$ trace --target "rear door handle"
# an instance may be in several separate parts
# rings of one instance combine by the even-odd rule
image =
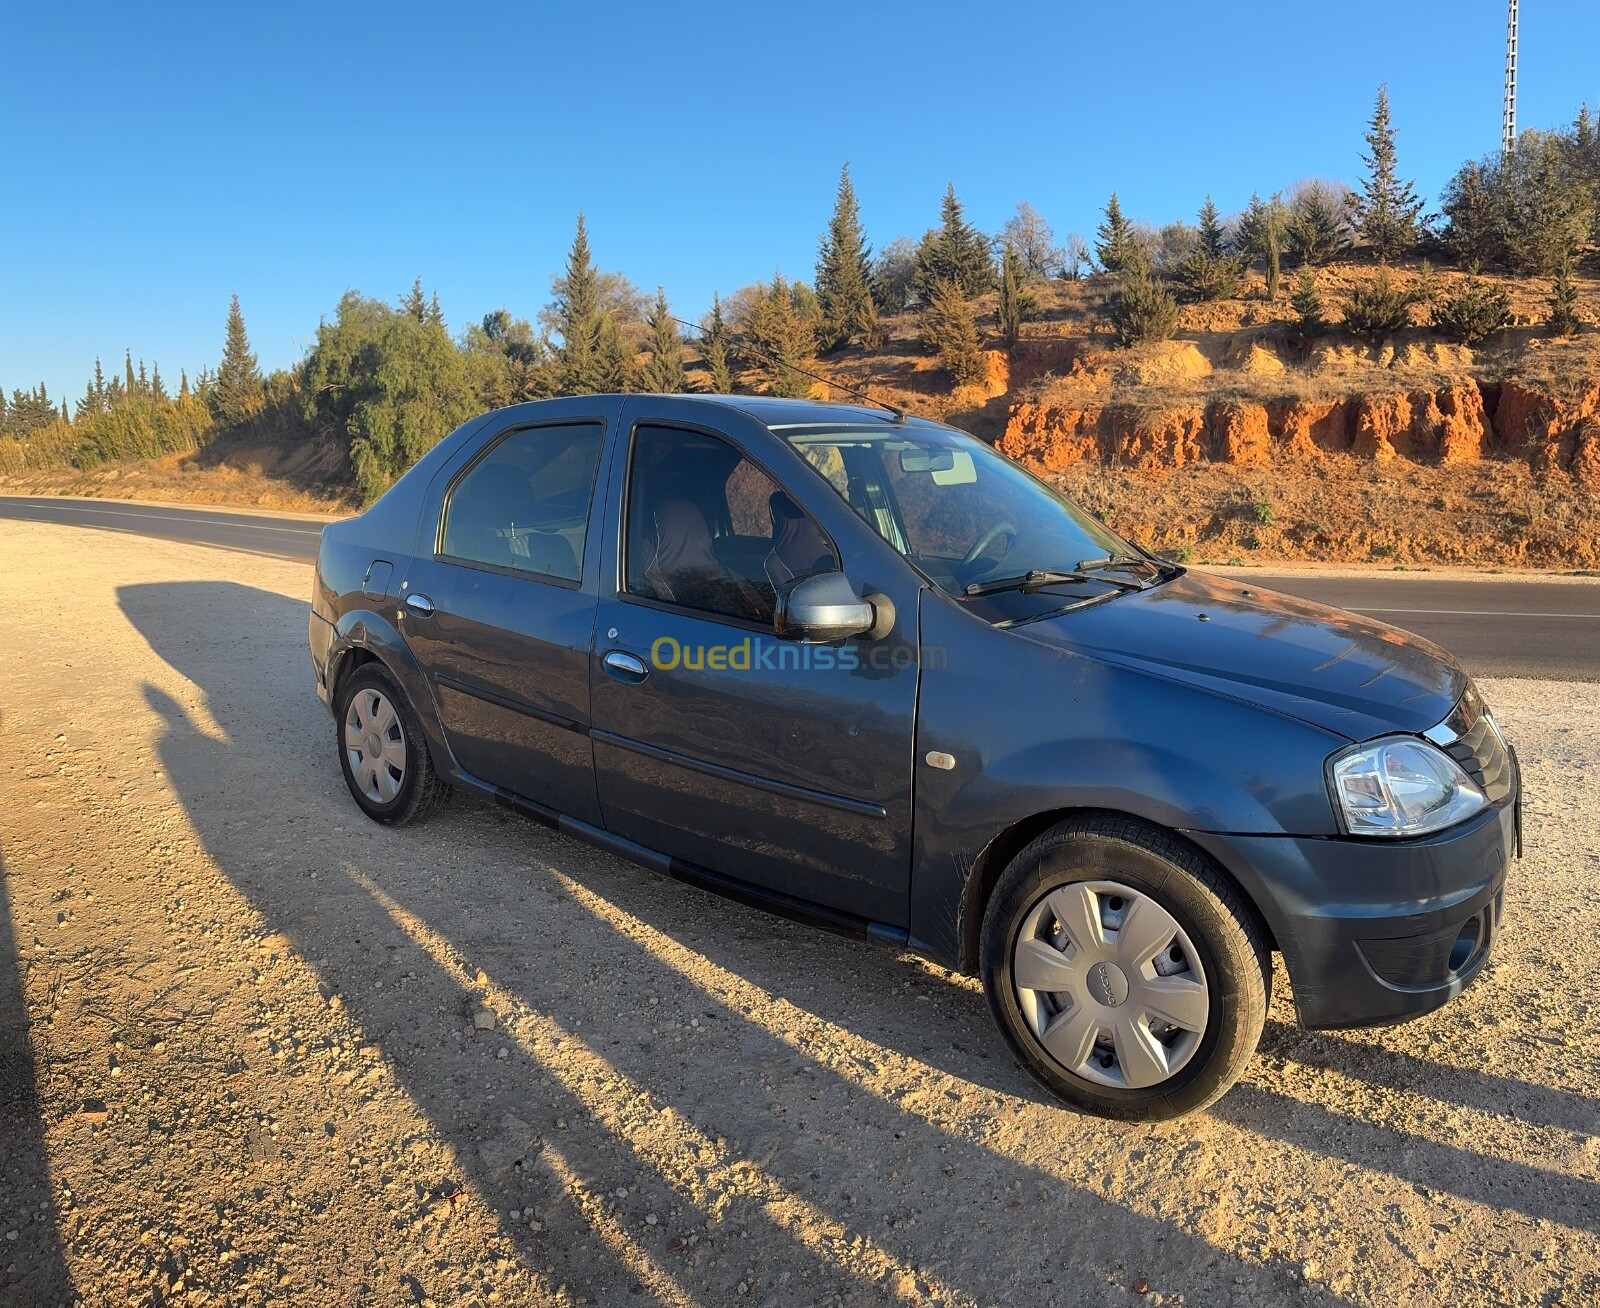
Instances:
[[[635,684],[643,681],[648,675],[648,668],[642,660],[633,654],[618,650],[610,650],[603,657],[603,664],[608,672],[616,679]]]
[[[406,597],[405,606],[419,616],[431,616],[434,611],[434,606],[430,598],[420,593],[411,593]]]

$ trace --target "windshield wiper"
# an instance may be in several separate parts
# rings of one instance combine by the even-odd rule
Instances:
[[[1088,574],[1126,568],[1152,569],[1162,576],[1174,575],[1179,571],[1178,566],[1170,562],[1149,556],[1109,555],[1101,558],[1081,561],[1075,566],[1077,571]]]
[[[964,587],[963,594],[969,598],[1013,590],[1027,592],[1051,585],[1065,583],[1099,581],[1125,591],[1143,590],[1143,584],[1092,573],[1086,570],[1035,569],[1019,575],[972,583]]]

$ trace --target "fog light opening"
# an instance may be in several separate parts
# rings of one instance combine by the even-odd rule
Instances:
[[[1474,961],[1481,947],[1483,934],[1482,913],[1473,916],[1462,927],[1451,949],[1449,957],[1449,970],[1457,974]]]

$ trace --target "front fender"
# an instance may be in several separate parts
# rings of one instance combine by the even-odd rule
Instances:
[[[1305,836],[1338,835],[1322,766],[1344,737],[1256,705],[1109,663],[979,622],[935,598],[922,603],[924,648],[942,649],[942,657],[925,661],[919,693],[910,928],[914,946],[949,967],[971,966],[970,935],[963,926],[974,871],[998,875],[992,851],[1016,852],[1005,838],[1065,812],[1100,811],[1130,815],[1172,831]],[[924,762],[932,750],[952,756],[955,767],[937,770]],[[1026,687],[1024,696],[1000,698],[996,686]],[[1243,885],[1259,907],[1261,887]]]

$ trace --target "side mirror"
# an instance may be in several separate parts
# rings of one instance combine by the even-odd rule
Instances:
[[[886,633],[893,622],[893,610],[886,596],[875,597],[877,602],[858,596],[842,571],[827,571],[813,574],[787,583],[778,590],[774,619],[775,633],[785,639],[822,644],[865,634],[873,637]]]

